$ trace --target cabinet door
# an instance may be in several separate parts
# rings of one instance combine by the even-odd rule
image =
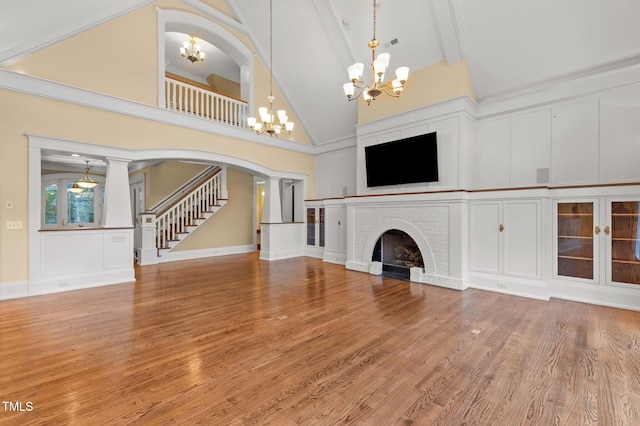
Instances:
[[[558,201],[554,203],[554,214],[555,218],[554,227],[555,242],[554,247],[555,259],[554,263],[555,277],[570,278],[591,282],[598,282],[598,248],[599,228],[596,228],[598,221],[598,200],[576,200],[574,201]]]
[[[639,285],[640,283],[640,200],[618,200],[614,201],[608,200],[607,209],[608,225],[603,229],[607,237],[607,283]]]
[[[537,279],[541,278],[541,228],[542,224],[541,217],[541,202],[537,200],[518,200],[516,201],[505,201],[503,206],[504,226],[503,230],[504,248],[504,274],[509,275]]]
[[[498,274],[502,273],[502,260],[501,256],[502,248],[502,241],[500,233],[500,226],[502,222],[502,203],[498,201],[489,201],[485,202],[470,202],[470,269],[481,272],[495,273]]]

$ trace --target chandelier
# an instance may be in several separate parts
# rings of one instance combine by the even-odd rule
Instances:
[[[268,100],[269,102],[269,107],[262,107],[258,108],[260,119],[258,123],[255,117],[247,117],[247,123],[250,129],[258,134],[262,134],[266,133],[272,136],[277,136],[283,131],[291,135],[294,126],[293,122],[288,121],[288,117],[285,110],[277,110],[278,123],[275,120],[275,116],[273,112],[273,101],[274,99],[272,91],[273,82],[272,71],[273,60],[272,55],[272,32],[273,34],[272,26],[272,0],[270,0],[269,20],[269,64],[270,84]]]
[[[376,58],[375,53],[376,49],[379,45],[379,41],[376,40],[376,0],[373,0],[373,39],[367,44],[372,51],[371,76],[371,85],[367,84],[362,78],[364,68],[364,64],[360,63],[356,63],[348,67],[348,72],[351,82],[343,85],[344,92],[349,101],[359,98],[361,94],[368,104],[383,92],[393,97],[399,97],[408,78],[409,71],[409,67],[399,67],[396,71],[396,79],[391,82],[383,83],[384,79],[384,74],[389,64],[390,58],[390,53],[381,53]],[[356,89],[360,91],[354,96]]]
[[[83,189],[89,189],[94,187],[99,184],[89,176],[89,161],[85,160],[86,162],[85,174],[83,178],[79,180],[74,184]]]
[[[189,60],[193,63],[197,61],[204,61],[205,57],[205,53],[201,51],[201,46],[197,44],[193,36],[190,36],[190,40],[183,43],[183,47],[180,47],[180,52],[182,56]]]

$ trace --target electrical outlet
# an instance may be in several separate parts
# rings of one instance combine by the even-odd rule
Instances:
[[[497,282],[497,288],[504,289],[508,288],[507,287],[507,284],[502,282]]]
[[[7,221],[6,224],[6,229],[11,230],[18,230],[23,228],[23,224],[22,221]]]

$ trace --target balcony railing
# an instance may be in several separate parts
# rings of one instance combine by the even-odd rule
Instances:
[[[192,85],[183,82],[170,77],[165,77],[165,107],[170,110],[210,120],[214,122],[222,123],[237,127],[246,127],[246,122],[248,106],[246,102],[226,96]]]

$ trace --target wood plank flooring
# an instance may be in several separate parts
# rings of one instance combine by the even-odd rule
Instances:
[[[262,262],[255,253],[136,268],[138,282],[0,302],[0,425],[122,425],[126,424],[235,425],[331,425],[343,423],[369,425],[640,425],[640,313],[559,300],[545,302],[470,289],[463,292],[375,277],[309,258]]]

